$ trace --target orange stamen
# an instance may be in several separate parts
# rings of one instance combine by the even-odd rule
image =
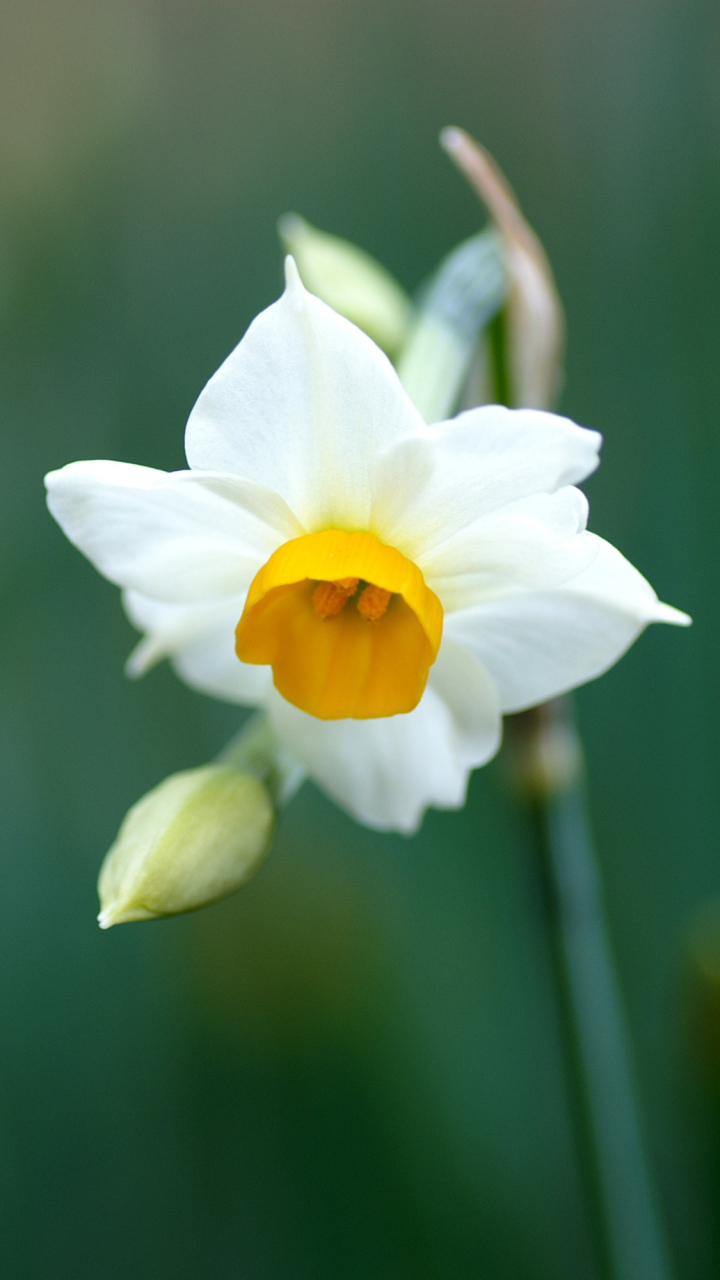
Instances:
[[[312,599],[313,608],[318,617],[324,620],[338,616],[345,606],[348,600],[357,588],[359,579],[355,578],[344,578],[333,582],[327,581],[322,581],[318,583],[313,592]]]
[[[382,618],[386,611],[391,598],[392,593],[384,588],[369,583],[361,593],[357,602],[357,608],[362,617],[368,621],[375,622]]]

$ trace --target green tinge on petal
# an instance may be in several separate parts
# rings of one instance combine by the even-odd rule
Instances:
[[[258,778],[225,764],[213,764],[171,775],[141,799],[128,812],[101,869],[98,885],[101,908],[99,919],[101,927],[189,911],[222,898],[237,890],[255,871],[269,848],[276,814],[267,789]]]
[[[285,249],[294,256],[305,287],[339,313],[354,323],[376,342],[389,356],[394,357],[405,341],[412,318],[413,307],[409,297],[388,271],[369,254],[347,241],[320,231],[295,214],[285,214],[277,226]]]

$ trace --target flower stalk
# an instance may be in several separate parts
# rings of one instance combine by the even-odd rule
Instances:
[[[670,1260],[644,1149],[626,1021],[603,900],[600,871],[593,847],[583,765],[583,753],[569,694],[505,718],[506,753],[516,787],[529,814],[553,959],[580,1165],[587,1192],[589,1218],[602,1273],[606,1280],[671,1280]],[[553,406],[562,381],[563,311],[548,261],[539,240],[523,218],[510,188],[490,156],[461,130],[446,130],[441,140],[484,202],[504,244],[509,285],[506,304],[487,326],[488,380],[494,399],[509,406]]]
[[[256,777],[265,787],[277,812],[281,812],[293,797],[305,779],[306,773],[283,745],[274,729],[268,716],[263,712],[255,712],[243,725],[217,757],[217,764],[230,766],[246,774]]]
[[[592,842],[580,742],[574,722],[571,699],[567,697],[508,719],[508,754],[528,811],[543,890],[568,1066],[580,1159],[590,1213],[590,1225],[601,1261],[602,1274],[610,1280],[671,1280],[671,1265],[644,1149],[626,1022],[605,912],[600,874]]]

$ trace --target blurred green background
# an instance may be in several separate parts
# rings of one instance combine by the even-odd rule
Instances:
[[[127,806],[170,771],[207,761],[237,727],[238,712],[186,690],[164,666],[136,685],[121,670],[135,637],[111,588],[64,539],[44,510],[42,473],[77,458],[109,457],[167,468],[183,466],[183,423],[203,383],[282,284],[275,221],[288,208],[370,250],[413,290],[446,250],[479,226],[479,207],[436,144],[440,126],[462,124],[497,155],[549,252],[567,310],[570,338],[563,411],[606,434],[605,464],[589,485],[593,528],[618,544],[670,602],[696,616],[691,633],[658,628],[577,701],[590,765],[593,816],[638,1067],[648,1139],[680,1278],[719,1274],[720,991],[689,971],[688,930],[698,910],[720,892],[718,669],[720,314],[720,9],[710,0],[14,0],[0,8],[0,637],[0,1185],[3,1273],[17,1280],[496,1280],[594,1279],[571,1134],[548,949],[523,821],[508,798],[500,760],[474,777],[464,812],[430,815],[414,841],[362,831],[309,786],[292,802],[273,856],[242,895],[192,917],[98,931],[94,877]]]

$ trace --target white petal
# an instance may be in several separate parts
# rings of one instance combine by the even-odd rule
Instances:
[[[412,303],[399,284],[382,265],[363,250],[353,244],[315,228],[298,215],[290,213],[280,217],[278,231],[287,251],[293,255],[304,283],[309,290],[359,327],[392,357],[397,353],[405,340],[412,316]]]
[[[229,702],[250,706],[260,705],[264,703],[272,686],[272,672],[270,667],[242,663],[237,657],[234,647],[234,631],[218,630],[198,638],[195,644],[184,647],[172,660],[172,665],[177,674],[191,687],[201,692]]]
[[[485,406],[465,412],[452,421],[421,429],[388,449],[378,462],[374,475],[374,499],[370,528],[414,560],[473,521],[523,497],[542,492],[550,493],[583,480],[598,465],[599,434],[579,427],[566,418],[536,410],[512,410],[499,406]]]
[[[418,828],[426,807],[454,808],[463,806],[469,769],[488,760],[496,751],[500,741],[500,720],[495,686],[483,668],[462,647],[444,641],[429,683],[418,707],[409,714],[382,719],[321,721],[288,704],[273,688],[269,700],[269,709],[276,728],[288,748],[319,785],[357,820],[377,830],[395,830],[409,835]]]
[[[117,584],[167,602],[206,600],[244,591],[262,564],[281,543],[304,532],[282,499],[270,490],[236,478],[184,472],[168,473],[118,462],[77,462],[46,476],[49,508],[70,540],[80,548],[104,575]]]
[[[500,745],[502,728],[497,690],[490,674],[469,651],[450,637],[445,635],[436,661],[429,672],[429,687],[440,695],[452,714],[456,752],[459,761],[471,768],[475,768],[488,762],[496,753]]]
[[[271,682],[271,668],[242,663],[235,654],[234,634],[244,603],[244,595],[208,603],[173,605],[150,599],[134,592],[124,592],[123,601],[132,623],[147,633],[128,660],[127,671],[132,676],[142,675],[157,662],[169,656],[176,672],[187,684],[201,692],[242,705],[256,705],[264,701]]]
[[[588,534],[598,545],[598,553],[588,568],[575,579],[553,590],[512,595],[471,610],[456,613],[446,617],[446,633],[464,645],[484,664],[498,686],[502,712],[514,712],[539,703],[599,676],[621,656],[650,621],[663,621],[684,625],[690,621],[686,615],[659,602],[650,584],[607,542]]]
[[[587,517],[587,501],[579,489],[569,486],[552,494],[537,494],[506,505],[498,511],[474,521],[430,551],[422,554],[417,561],[429,586],[436,592],[446,612],[467,608],[522,590],[554,587],[573,578],[588,566],[597,553],[597,541],[584,531]]]
[[[369,468],[380,450],[421,424],[421,419],[403,390],[392,365],[368,337],[303,288],[293,261],[288,259],[287,289],[279,301],[255,318],[246,335],[205,387],[190,415],[186,435],[186,451],[191,468],[235,473],[279,491],[308,531],[329,527],[367,528],[370,506]]]

